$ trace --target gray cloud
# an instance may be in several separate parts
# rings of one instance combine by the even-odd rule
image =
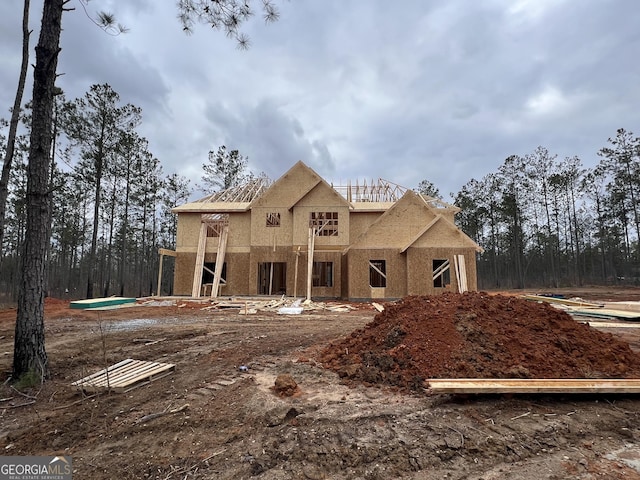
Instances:
[[[300,159],[330,179],[370,179],[380,177],[411,187],[428,178],[445,194],[458,191],[465,182],[494,171],[511,154],[525,155],[541,144],[560,157],[578,155],[588,167],[596,164],[596,153],[620,126],[639,134],[640,67],[634,59],[640,48],[640,9],[626,0],[490,0],[479,2],[456,0],[389,2],[356,0],[348,3],[340,0],[280,2],[281,19],[267,26],[257,17],[243,29],[253,40],[250,51],[239,51],[225,35],[201,25],[191,37],[182,34],[173,2],[101,0],[88,5],[114,12],[131,32],[112,38],[99,30],[80,11],[65,13],[59,80],[69,99],[84,94],[92,83],[110,83],[125,102],[143,107],[143,132],[167,174],[176,171],[197,181],[208,151],[224,143],[249,156],[252,169],[277,177]],[[0,109],[11,106],[19,66],[21,4],[0,1]],[[31,24],[37,27],[42,3],[34,3]]]

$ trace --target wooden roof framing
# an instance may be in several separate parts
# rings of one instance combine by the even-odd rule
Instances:
[[[226,202],[249,203],[257,198],[269,187],[271,183],[269,179],[265,177],[256,177],[242,184],[214,193],[195,201],[194,203],[213,203]]]

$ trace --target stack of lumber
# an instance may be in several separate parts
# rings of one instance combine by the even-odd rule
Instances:
[[[573,316],[609,319],[640,320],[640,302],[612,302],[600,303],[588,302],[581,299],[569,299],[540,295],[523,295],[523,298],[534,301],[549,303],[564,310]]]

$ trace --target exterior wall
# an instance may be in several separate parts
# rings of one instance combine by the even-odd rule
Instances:
[[[406,295],[407,287],[407,270],[406,255],[398,253],[398,249],[350,249],[348,253],[347,267],[348,287],[348,298],[355,300],[381,298],[400,298]],[[371,288],[369,280],[369,260],[386,260],[386,288]]]
[[[291,246],[293,242],[292,231],[293,233],[293,216],[291,212],[288,208],[266,206],[268,207],[258,207],[252,208],[249,235],[247,235],[247,239],[253,247],[258,247]],[[267,214],[280,213],[280,227],[266,227]]]
[[[195,266],[196,253],[178,253],[175,260],[174,281],[174,294],[181,296],[186,295],[190,296],[192,292],[194,268]]]
[[[201,213],[182,213],[178,215],[176,246],[176,252],[192,252],[195,254],[197,250],[200,229],[201,217]]]
[[[249,253],[227,253],[224,260],[227,264],[227,285],[221,288],[220,293],[221,296],[237,295],[246,295],[249,287]],[[179,254],[176,259],[176,266],[174,280],[174,295],[186,295],[190,296],[192,292],[193,278],[195,267],[196,253]],[[205,263],[216,262],[216,253],[205,253]],[[207,296],[211,292],[207,290]]]
[[[317,236],[315,239],[316,248],[329,245],[334,246],[341,246],[345,247],[349,245],[349,234],[350,216],[348,203],[326,184],[321,183],[297,203],[293,209],[293,245],[308,245],[309,222],[311,212],[338,212],[338,236]]]
[[[361,235],[365,233],[370,226],[383,214],[379,212],[356,212],[358,213],[350,212],[349,224],[350,230],[349,235],[352,242],[357,240]]]
[[[475,250],[468,248],[462,248],[458,249],[450,248],[412,248],[407,249],[407,264],[412,266],[407,273],[407,295],[435,295],[447,292],[458,292],[458,279],[455,272],[454,255],[464,255],[467,280],[467,289],[473,291],[477,290],[477,281],[475,263]],[[432,276],[433,268],[433,260],[442,260],[444,259],[449,260],[450,266],[450,284],[444,287],[434,287]]]
[[[286,263],[286,296],[306,297],[307,279],[307,271],[308,260],[306,247],[300,249],[297,264],[297,277],[296,273],[296,251],[289,247],[277,247],[275,251],[270,247],[253,247],[248,261],[247,288],[244,294],[258,295],[258,282],[259,274],[258,269],[260,263]],[[312,297],[340,298],[342,288],[342,256],[340,252],[330,251],[314,251],[314,261],[323,262],[333,262],[334,273],[333,282],[333,287],[312,287]]]

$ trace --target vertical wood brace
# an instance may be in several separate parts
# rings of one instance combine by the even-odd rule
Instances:
[[[468,289],[468,284],[467,279],[465,258],[464,255],[455,255],[454,259],[456,267],[456,274],[458,278],[458,287],[459,293],[465,293]]]
[[[207,224],[203,222],[200,227],[200,232],[199,236],[198,247],[194,269],[194,273],[192,291],[192,298],[199,298],[202,285],[202,275],[204,264],[207,234]]]
[[[229,227],[228,226],[224,226],[220,237],[219,238],[218,247],[216,257],[214,276],[212,289],[211,292],[211,298],[217,298],[218,294],[223,266],[226,252],[226,246],[228,237],[228,233]]]
[[[312,277],[313,257],[314,253],[315,235],[314,228],[309,228],[308,239],[308,250],[307,281],[307,294],[306,299],[311,301]]]
[[[160,254],[159,263],[159,268],[157,286],[157,295],[159,298],[161,291],[162,273],[164,256],[161,252]]]

